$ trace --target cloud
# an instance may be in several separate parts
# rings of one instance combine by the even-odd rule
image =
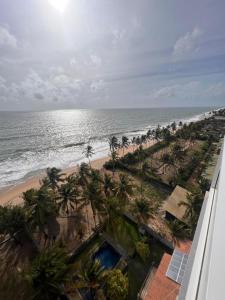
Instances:
[[[191,81],[184,84],[174,84],[162,87],[156,90],[155,90],[151,93],[151,97],[155,100],[159,100],[162,101],[170,99],[186,98],[188,96],[192,97],[193,95],[197,95],[201,89],[200,86],[200,82],[196,81]]]
[[[119,43],[125,39],[127,35],[127,31],[125,29],[121,29],[115,28],[112,31],[113,38],[112,42],[113,46],[117,46]]]
[[[208,84],[202,83],[198,81],[192,81],[182,84],[173,84],[159,88],[159,89],[154,90],[150,93],[151,97],[152,98],[156,101],[161,100],[159,101],[163,101],[171,99],[176,100],[174,99],[181,100],[194,98],[197,100],[198,98],[202,99],[204,97],[215,97],[224,96],[225,98],[225,83],[222,82],[218,83]]]
[[[98,66],[100,66],[102,63],[102,61],[100,57],[94,54],[92,54],[91,56],[90,54],[90,59],[93,65]]]
[[[6,47],[15,48],[13,49],[17,48],[17,40],[15,36],[11,34],[7,28],[0,25],[0,48]]]
[[[175,44],[173,48],[173,54],[175,57],[179,57],[187,55],[192,53],[198,50],[199,44],[199,39],[203,33],[202,30],[197,27],[195,27],[192,32],[188,32],[183,36],[178,39]]]
[[[90,87],[91,91],[95,93],[104,89],[105,88],[105,84],[103,80],[94,80],[96,81],[92,81]]]
[[[43,77],[32,69],[23,80],[17,83],[12,83],[8,84],[4,78],[0,76],[0,102],[10,102],[18,105],[24,103],[30,106],[38,106],[44,109],[45,105],[53,103],[74,105],[83,103],[84,107],[83,99],[90,99],[94,95],[104,97],[105,85],[103,79],[86,81],[75,78],[71,75],[66,74],[64,70],[60,67],[51,67],[51,73],[47,76]]]
[[[206,90],[206,93],[210,96],[214,97],[219,96],[224,96],[225,98],[225,83],[220,82],[220,83],[213,84],[209,86]]]

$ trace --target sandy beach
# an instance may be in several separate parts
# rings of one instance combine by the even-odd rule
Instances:
[[[10,204],[17,205],[21,204],[23,202],[22,197],[22,193],[29,189],[34,188],[39,188],[41,179],[46,175],[42,173],[42,175],[32,177],[17,185],[4,188],[0,190],[0,205],[6,205]],[[91,161],[91,166],[96,169],[102,169],[105,162],[109,160],[110,159],[109,155],[101,158],[97,159]],[[130,145],[130,146],[124,149],[119,149],[118,152],[119,157],[120,157],[128,153],[128,152],[132,152],[136,150],[138,146],[134,145]],[[62,172],[66,174],[67,175],[71,174],[77,171],[79,166],[80,165],[77,165],[72,167],[63,169]],[[153,140],[152,140],[147,142],[147,143],[143,145],[143,149],[151,146],[157,142]]]

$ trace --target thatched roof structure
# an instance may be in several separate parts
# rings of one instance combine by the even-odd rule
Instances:
[[[183,205],[179,205],[181,201],[182,202],[188,202],[187,197],[189,191],[177,185],[170,196],[167,198],[163,205],[163,210],[167,212],[172,215],[179,220],[184,222],[184,217],[186,209],[187,208]]]

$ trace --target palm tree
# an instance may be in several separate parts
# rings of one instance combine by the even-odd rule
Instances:
[[[91,180],[87,185],[84,191],[84,197],[86,201],[86,205],[89,204],[91,205],[95,226],[96,226],[96,216],[97,210],[100,206],[102,200],[101,189],[99,183],[93,180]]]
[[[186,208],[184,219],[187,220],[189,227],[190,225],[191,230],[191,234],[194,234],[194,231],[197,224],[198,219],[201,209],[203,198],[203,196],[201,190],[197,189],[195,189],[191,192],[193,193],[188,193],[187,198],[187,202],[183,201],[182,201],[178,204],[181,206],[185,206]]]
[[[62,184],[59,188],[59,199],[58,203],[59,207],[62,211],[66,212],[67,216],[68,215],[71,210],[77,209],[78,202],[79,200],[79,196],[80,194],[77,186],[76,185],[72,185],[70,182],[66,182],[68,183]]]
[[[33,296],[33,300],[52,300],[59,299],[65,295],[65,284],[71,281],[72,273],[71,274],[72,269],[70,264],[68,262],[68,258],[64,250],[58,246],[55,246],[51,248],[43,251],[40,255],[36,257],[31,266],[31,269],[27,272],[26,277],[27,280],[31,285],[34,291]]]
[[[102,215],[106,217],[107,219],[107,224],[113,228],[113,226],[116,222],[118,218],[118,217],[122,215],[124,211],[124,206],[118,198],[114,196],[110,196],[104,199],[103,198],[102,212],[101,210]]]
[[[175,121],[173,123],[172,121],[171,127],[173,131],[176,131],[177,125]]]
[[[83,153],[84,153],[86,158],[89,160],[89,165],[91,169],[91,163],[90,159],[94,153],[93,147],[91,145],[87,145],[87,146],[84,151]]]
[[[167,222],[168,226],[171,231],[173,236],[173,240],[176,242],[180,239],[184,239],[188,237],[190,237],[190,231],[184,223],[176,219],[175,220]]]
[[[129,138],[125,136],[122,136],[121,146],[123,149],[123,157],[124,155],[124,149],[128,147],[129,145]]]
[[[110,175],[106,174],[104,174],[103,181],[103,187],[105,196],[107,197],[111,195],[115,187],[115,183]]]
[[[137,136],[135,141],[137,146],[140,146],[142,144],[142,140],[141,139],[139,135],[138,138]]]
[[[105,280],[106,273],[99,260],[94,260],[90,259],[89,261],[85,263],[82,268],[77,280],[76,281],[75,285],[79,288],[85,288],[89,289],[91,296],[92,299],[96,299],[96,292],[100,287],[101,283]]]
[[[158,125],[154,132],[154,137],[156,140],[157,142],[161,137],[161,129],[160,125]]]
[[[99,170],[95,169],[92,169],[91,172],[90,176],[91,180],[92,180],[98,183],[102,183],[103,181],[103,179]]]
[[[139,223],[146,223],[148,220],[152,215],[150,208],[150,206],[149,202],[146,198],[142,197],[140,199],[136,199],[135,203],[134,201],[133,212],[137,219]]]
[[[49,186],[55,191],[58,187],[59,182],[63,182],[65,180],[62,177],[66,174],[61,173],[61,169],[59,169],[54,167],[52,168],[47,168],[47,177],[49,182]]]
[[[121,174],[119,176],[119,181],[116,187],[115,188],[115,194],[119,199],[123,200],[123,204],[126,204],[129,199],[130,195],[134,194],[133,193],[133,186],[132,186],[130,178],[127,175]]]
[[[160,159],[163,164],[163,173],[165,173],[165,172],[167,168],[167,167],[171,166],[175,167],[175,165],[173,157],[168,153],[164,153],[161,157],[161,159]]]
[[[173,145],[172,150],[172,154],[176,161],[177,160],[182,160],[184,156],[185,153],[182,148],[181,145],[176,143],[176,144]]]
[[[146,134],[147,139],[150,140],[153,134],[152,135],[152,131],[153,130],[149,129]]]
[[[144,162],[142,165],[141,172],[141,174],[145,175],[149,175],[152,171],[152,169],[149,164],[148,162]]]
[[[116,151],[117,150],[119,146],[118,139],[114,136],[113,136],[109,138],[109,143],[110,151],[111,153]]]
[[[24,206],[28,213],[29,219],[31,223],[34,227],[38,227],[41,232],[44,232],[44,227],[47,223],[49,217],[55,217],[57,214],[57,208],[54,202],[54,197],[52,191],[47,188],[48,187],[43,186],[38,190],[32,189],[27,191],[23,193]]]
[[[85,187],[88,182],[87,177],[88,177],[90,173],[90,170],[89,166],[85,163],[81,163],[81,164],[79,168],[78,178],[78,182],[81,186]]]
[[[31,237],[31,228],[30,228],[26,211],[23,207],[19,206],[0,206],[0,234],[7,235],[7,234],[17,242],[17,243],[21,244],[21,239],[24,237],[28,238],[30,241]]]
[[[112,169],[113,173],[113,177],[115,174],[115,168],[116,162],[118,158],[118,155],[116,151],[112,151],[111,153],[111,157],[113,165],[113,171]]]
[[[134,153],[136,142],[136,137],[134,137],[132,139],[133,151]]]

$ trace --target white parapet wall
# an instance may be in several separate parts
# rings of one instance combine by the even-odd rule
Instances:
[[[178,299],[181,300],[219,300],[225,299],[225,285],[224,281],[225,275],[225,146],[223,141],[223,148],[220,155],[209,192],[206,193],[193,242],[185,272],[184,278],[183,278]]]

